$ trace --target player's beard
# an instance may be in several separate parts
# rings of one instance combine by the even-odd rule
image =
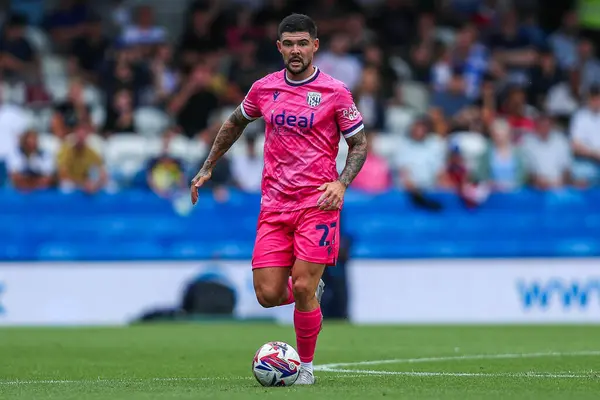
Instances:
[[[301,74],[305,72],[309,67],[311,63],[311,60],[310,60],[306,62],[300,58],[290,58],[286,64],[286,68],[287,70],[292,76],[296,76]],[[301,65],[301,66],[294,69],[291,65],[292,61],[300,61]]]

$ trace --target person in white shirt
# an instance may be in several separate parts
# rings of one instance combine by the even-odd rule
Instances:
[[[166,30],[160,26],[154,25],[154,16],[153,9],[149,6],[143,5],[138,8],[137,13],[136,24],[127,26],[124,30],[123,35],[123,40],[126,45],[152,45],[162,43],[166,40]]]
[[[570,129],[571,143],[573,152],[575,159],[572,169],[573,178],[576,185],[580,187],[584,187],[596,185],[600,184],[600,86],[592,86],[589,91],[587,107],[579,110],[574,116],[571,122]]]
[[[261,189],[261,183],[263,167],[263,158],[256,152],[256,139],[254,135],[246,135],[246,152],[243,154],[236,155],[231,159],[232,175],[235,182],[238,187],[245,192],[252,193],[259,193]]]
[[[360,81],[362,73],[362,63],[354,56],[349,54],[350,40],[348,36],[342,33],[337,33],[332,37],[329,49],[321,54],[316,56],[315,63],[322,71],[343,82],[351,91],[355,89]]]
[[[29,191],[45,189],[49,188],[55,181],[55,164],[52,155],[44,152],[39,148],[37,134],[34,130],[29,130],[20,137],[19,146],[10,153],[7,162],[7,167],[13,187],[22,191]]]
[[[526,169],[529,180],[534,187],[544,190],[560,188],[565,186],[568,182],[572,161],[570,147],[567,139],[565,135],[554,128],[552,119],[546,115],[541,115],[536,122],[536,128],[535,132],[529,133],[523,138],[522,147],[524,155]]]

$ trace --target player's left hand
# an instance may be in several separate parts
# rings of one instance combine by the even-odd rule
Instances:
[[[324,192],[317,201],[317,205],[321,210],[328,211],[338,210],[341,206],[346,189],[345,185],[339,181],[334,181],[322,185],[317,189]]]

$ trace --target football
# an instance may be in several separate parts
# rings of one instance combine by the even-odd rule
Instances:
[[[299,375],[300,359],[298,354],[292,346],[283,342],[269,342],[260,347],[253,358],[252,367],[253,374],[259,383],[263,386],[290,386],[294,384]]]

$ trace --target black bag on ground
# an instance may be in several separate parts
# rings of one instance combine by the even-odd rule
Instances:
[[[205,281],[201,280],[190,283],[186,288],[183,295],[182,308],[187,314],[196,315],[200,314],[207,315],[233,315],[236,301],[235,293],[232,288],[218,282],[212,281]]]

